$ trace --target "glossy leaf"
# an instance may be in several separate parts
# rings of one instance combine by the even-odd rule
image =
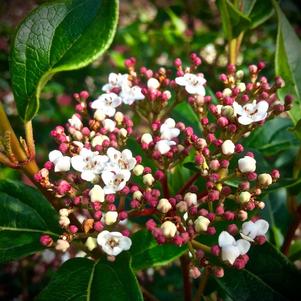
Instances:
[[[10,66],[12,79],[12,85],[17,107],[20,117],[26,121],[32,119],[39,109],[39,96],[43,87],[52,76],[56,73],[62,71],[78,69],[90,63],[104,52],[108,47],[112,41],[116,29],[118,12],[118,0],[61,0],[41,5],[28,16],[21,24],[16,34],[13,45],[11,55],[11,62]]]
[[[301,116],[301,103],[300,99],[301,93],[301,42],[294,30],[287,19],[276,1],[273,1],[277,13],[278,21],[278,29],[276,50],[275,59],[275,65],[276,73],[282,77],[285,81],[286,85],[277,93],[282,100],[286,94],[290,94],[295,97],[294,102],[293,108],[288,113],[296,125]]]
[[[253,29],[259,26],[273,16],[274,12],[272,1],[268,0],[263,1],[259,0],[256,0],[252,9],[252,10],[249,15],[248,15],[251,20],[251,24],[250,28]]]
[[[64,263],[60,269],[54,275],[47,287],[41,293],[36,300],[41,301],[47,300],[58,301],[72,300],[81,301],[130,301],[141,301],[143,300],[138,283],[130,264],[130,258],[128,254],[122,253],[117,258],[115,262],[110,262],[105,259],[94,261],[84,258],[78,258],[72,259]]]
[[[55,211],[44,197],[36,190],[21,183],[9,181],[2,181],[0,184],[0,263],[17,259],[34,253],[43,249],[39,241],[40,236],[46,233],[53,237],[58,237],[61,231],[58,225],[57,215]]]
[[[132,265],[134,270],[139,270],[155,266],[165,265],[179,257],[187,250],[186,246],[178,247],[172,244],[168,244],[158,245],[151,233],[145,230],[137,231],[132,237],[133,244],[130,250],[132,257]]]
[[[262,246],[253,246],[249,252],[250,260],[245,270],[236,270],[232,268],[226,268],[224,277],[216,280],[218,283],[225,292],[234,300],[289,300],[298,300],[298,292],[296,289],[300,283],[301,279],[301,273],[289,262],[287,258],[277,251],[271,244],[267,243]]]

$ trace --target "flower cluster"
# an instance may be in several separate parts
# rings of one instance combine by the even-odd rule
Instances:
[[[206,78],[196,71],[202,60],[197,55],[191,54],[191,66],[184,68],[180,59],[175,60],[176,73],[161,68],[155,72],[142,66],[138,72],[134,58],[126,60],[127,74],[111,74],[102,89],[104,93],[89,103],[89,94],[84,91],[74,96],[77,101],[76,112],[64,126],[57,126],[51,133],[59,147],[49,153],[49,160],[36,176],[36,180],[56,197],[61,209],[59,222],[65,233],[55,242],[47,235],[42,236],[41,243],[46,246],[52,246],[63,252],[72,246],[72,241],[79,239],[85,244],[89,256],[94,257],[101,251],[107,254],[109,260],[131,247],[131,233],[142,227],[134,223],[133,217],[142,216],[148,217],[145,227],[150,231],[159,244],[172,243],[178,246],[187,244],[191,255],[191,275],[198,276],[201,268],[207,266],[220,278],[223,274],[223,264],[229,264],[242,269],[248,261],[248,251],[252,244],[263,244],[269,227],[268,223],[259,217],[258,212],[265,204],[260,198],[263,192],[280,177],[279,171],[257,172],[257,162],[254,154],[244,150],[243,143],[246,136],[269,119],[290,109],[292,99],[286,96],[284,105],[277,99],[276,91],[284,85],[283,81],[278,77],[271,86],[265,77],[258,75],[265,65],[261,63],[249,67],[250,78],[244,81],[244,72],[229,64],[226,74],[219,76],[225,88],[215,94],[214,98],[206,95]],[[192,107],[199,121],[198,128],[177,119],[172,114],[174,108],[180,104]],[[173,187],[171,183],[184,169],[187,176],[180,187]],[[220,257],[220,265],[216,264],[214,257]]]

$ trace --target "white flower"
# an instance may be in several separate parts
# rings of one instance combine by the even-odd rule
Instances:
[[[249,156],[244,156],[244,158],[239,159],[238,162],[238,166],[239,170],[243,173],[254,172],[256,169],[256,160],[253,158]]]
[[[77,130],[81,130],[81,129],[83,126],[81,119],[76,115],[78,114],[73,114],[71,118],[69,119],[68,120],[69,124]]]
[[[111,225],[115,223],[116,222],[118,217],[118,213],[115,211],[109,211],[105,213],[104,218],[104,223],[107,225]]]
[[[171,147],[171,146],[176,145],[176,142],[168,140],[161,140],[157,142],[155,146],[155,149],[159,151],[162,155],[168,153],[170,151]]]
[[[236,115],[240,115],[240,117],[238,117],[238,122],[243,125],[248,125],[252,123],[257,122],[264,120],[267,116],[267,112],[269,107],[269,103],[263,100],[258,102],[258,104],[255,99],[252,103],[244,104],[246,105],[242,106],[236,102],[233,103],[234,112]]]
[[[222,153],[225,155],[232,155],[234,153],[235,149],[235,144],[230,140],[225,140],[222,145],[221,147],[222,149]]]
[[[120,170],[120,171],[116,173],[111,171],[104,171],[101,176],[102,176],[102,179],[105,184],[104,190],[105,194],[114,194],[118,191],[122,190],[125,186],[131,175],[130,171],[126,170]]]
[[[90,190],[89,194],[91,202],[104,202],[105,194],[104,196],[104,191],[100,185],[94,185],[92,189]]]
[[[127,237],[122,235],[120,232],[115,232],[103,231],[97,235],[97,242],[105,253],[111,256],[116,256],[125,250],[129,250],[132,244],[132,243],[131,239]]]
[[[155,78],[151,78],[149,79],[148,79],[147,83],[147,87],[150,89],[156,90],[157,89],[161,86],[160,85],[159,81]]]
[[[266,221],[262,219],[260,219],[255,222],[249,221],[242,224],[242,230],[240,234],[241,234],[242,238],[243,238],[249,241],[254,241],[254,239],[258,236],[265,235],[269,228],[269,223]]]
[[[226,231],[222,231],[219,236],[218,241],[218,243],[222,250],[221,254],[222,258],[222,260],[227,261],[232,265],[238,256],[243,255],[247,253],[250,247],[250,243],[246,240],[242,239],[240,239],[236,241],[234,237],[227,232]]]
[[[196,94],[201,96],[205,96],[205,90],[204,85],[206,82],[202,74],[197,75],[189,73],[187,73],[183,75],[185,76],[179,77],[178,76],[175,80],[176,83],[181,86],[184,86],[186,91],[190,94]]]
[[[147,145],[153,141],[153,138],[151,134],[150,133],[147,133],[143,134],[141,138],[141,142],[147,144]]]
[[[102,90],[106,92],[110,92],[113,88],[120,88],[124,85],[129,85],[130,83],[128,79],[128,74],[121,74],[111,73],[109,74],[108,83],[103,86]]]
[[[208,227],[209,223],[210,225],[210,220],[207,218],[203,216],[199,216],[194,222],[195,229],[198,233],[203,231],[207,231]]]
[[[146,97],[142,94],[141,88],[139,86],[135,86],[129,87],[131,86],[124,85],[122,88],[120,95],[124,104],[131,105],[137,100],[142,100]]]
[[[116,126],[116,122],[110,119],[105,119],[101,122],[103,123],[103,127],[110,132],[113,132],[114,131]]]
[[[114,116],[116,110],[115,108],[119,106],[122,102],[121,98],[116,94],[114,93],[105,93],[97,98],[96,100],[92,102],[91,107],[93,109],[102,110],[104,114],[110,117]]]
[[[177,228],[175,224],[170,221],[165,221],[161,226],[162,232],[163,230],[163,235],[170,238],[174,237],[177,231]]]
[[[136,159],[132,156],[132,152],[128,149],[125,149],[121,152],[112,147],[111,147],[107,150],[107,154],[112,164],[113,162],[113,172],[115,169],[114,167],[116,166],[121,170],[131,170],[135,167],[136,163]],[[109,171],[110,166],[110,164],[107,168]]]
[[[98,152],[92,152],[90,149],[82,148],[79,154],[71,158],[71,163],[73,168],[78,171],[81,172],[81,178],[84,180],[92,182],[96,180],[98,176],[103,170],[107,161],[108,161],[108,157],[106,156],[101,155],[100,156]]]
[[[60,172],[69,171],[70,169],[70,157],[66,156],[64,156],[61,152],[57,150],[54,150],[49,153],[49,159],[53,164],[54,162],[54,171],[56,172]]]
[[[160,129],[161,137],[163,140],[170,140],[179,136],[180,132],[180,130],[174,126],[176,125],[176,124],[174,119],[170,118],[169,118],[165,120],[165,122],[161,125]]]

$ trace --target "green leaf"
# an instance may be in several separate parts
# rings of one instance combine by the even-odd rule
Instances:
[[[237,37],[240,33],[246,30],[250,27],[251,23],[251,21],[249,17],[240,11],[228,0],[218,0],[217,3],[221,16],[223,28],[224,33],[228,40],[232,40],[232,39]]]
[[[171,244],[158,245],[151,233],[146,230],[142,230],[133,234],[131,238],[133,243],[130,252],[132,256],[132,265],[134,270],[139,270],[149,268],[149,267],[165,265],[179,257],[186,252],[187,248],[186,246],[179,247]]]
[[[216,280],[218,283],[227,294],[234,300],[238,300],[242,301],[247,300],[299,300],[299,295],[296,289],[300,284],[301,276],[300,272],[294,267],[292,263],[269,243],[266,243],[262,246],[253,246],[249,252],[250,260],[245,269],[243,270],[236,270],[232,268],[226,268],[224,277]]]
[[[259,26],[273,16],[274,12],[272,1],[268,0],[263,1],[261,0],[257,0],[254,5],[250,14],[248,15],[251,20],[251,24],[250,29],[253,29]]]
[[[272,1],[276,10],[278,19],[278,29],[276,50],[275,59],[275,67],[276,73],[280,75],[285,81],[286,85],[282,89],[278,90],[278,95],[282,100],[286,94],[290,94],[294,96],[294,103],[293,107],[290,111],[289,114],[295,125],[300,118],[301,114],[301,103],[300,99],[301,93],[301,42],[276,1]]]
[[[87,65],[103,53],[108,47],[113,39],[117,24],[118,12],[118,0],[61,0],[41,5],[35,10],[22,22],[17,31],[12,48],[10,67],[11,72],[12,86],[18,110],[20,117],[26,121],[31,120],[35,115],[39,108],[39,96],[42,89],[47,82],[55,73],[68,70],[73,70],[78,69]]]
[[[61,231],[58,225],[58,220],[56,212],[44,197],[36,190],[21,183],[9,181],[0,181],[0,263],[17,259],[34,253],[43,249],[42,245],[40,244],[39,239],[42,234],[48,234],[53,237],[58,237]]]
[[[40,294],[36,300],[39,301],[64,301],[68,300],[85,301],[130,301],[142,301],[143,299],[138,283],[130,264],[130,258],[127,253],[123,253],[117,257],[116,262],[110,262],[105,259],[94,261],[84,258],[78,258],[72,259],[64,263],[57,273],[55,273],[49,284]]]

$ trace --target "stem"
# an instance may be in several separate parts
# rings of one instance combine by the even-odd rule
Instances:
[[[145,300],[154,301],[159,301],[159,299],[158,299],[146,289],[142,286],[140,285],[141,290],[145,298]]]
[[[167,173],[165,170],[165,174],[164,177],[161,181],[162,188],[163,192],[165,198],[169,198],[170,194],[168,184]]]
[[[180,258],[182,273],[183,282],[184,294],[184,301],[191,301],[192,299],[192,292],[191,283],[189,275],[189,262],[190,262],[188,257],[187,254],[185,254],[180,257]]]
[[[210,247],[195,240],[192,240],[191,243],[193,246],[194,247],[198,249],[200,249],[207,253],[210,253],[211,252],[211,248]]]
[[[30,121],[29,121],[24,124],[25,132],[26,142],[30,153],[30,157],[33,158],[35,157],[35,144],[33,134],[32,122]]]
[[[237,56],[236,49],[237,49],[236,44],[237,40],[235,39],[231,39],[229,42],[229,64],[231,64],[235,65],[236,63]]]
[[[197,173],[190,177],[188,180],[182,187],[178,192],[177,194],[183,194],[196,180],[200,174],[198,171]]]
[[[206,267],[202,276],[201,277],[198,289],[195,295],[194,300],[194,301],[198,301],[201,300],[202,296],[204,295],[204,291],[206,287],[207,282],[208,282],[209,273],[209,269],[210,268]]]

